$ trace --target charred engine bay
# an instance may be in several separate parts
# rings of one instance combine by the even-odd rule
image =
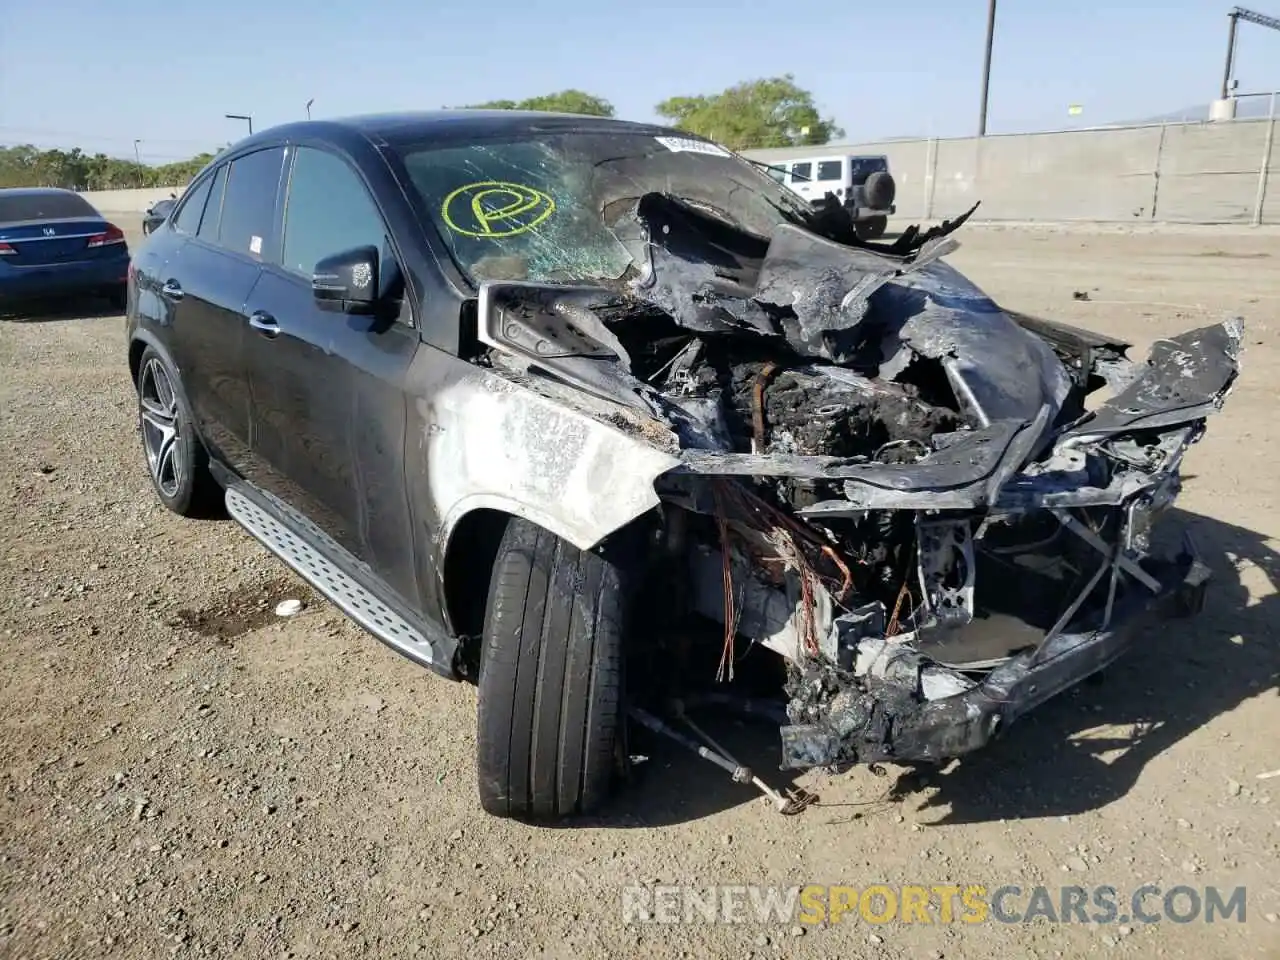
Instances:
[[[838,365],[799,356],[782,345],[753,336],[745,342],[732,334],[673,337],[668,341],[678,344],[676,357],[647,356],[645,351],[653,340],[635,340],[635,332],[620,325],[614,329],[633,357],[633,369],[640,379],[657,386],[665,398],[695,414],[726,453],[780,453],[899,463],[920,457],[934,434],[954,431],[962,425],[960,411],[940,365],[925,361],[912,365],[896,380],[875,380],[875,366]]]
[[[639,199],[632,214],[642,233],[648,263],[615,282],[592,287],[516,282],[491,285],[484,309],[494,313],[491,346],[507,347],[535,368],[602,397],[636,407],[672,428],[681,448],[736,453],[818,456],[855,462],[910,463],[932,451],[932,437],[981,424],[982,412],[962,406],[945,361],[982,348],[941,335],[939,318],[926,316],[928,294],[902,288],[894,295],[883,287],[890,281],[930,267],[948,248],[944,239],[964,218],[921,235],[910,230],[896,246],[875,246],[853,239],[853,230],[827,225],[828,235],[846,237],[847,244],[784,222],[767,241],[737,228],[716,214],[667,195],[649,194]],[[980,339],[1029,336],[1001,313],[982,318]],[[1014,350],[1012,362],[1046,361]],[[1033,416],[1040,403],[1024,404]]]

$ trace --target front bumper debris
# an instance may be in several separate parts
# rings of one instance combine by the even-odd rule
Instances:
[[[1158,592],[1133,595],[1115,605],[1107,628],[1058,633],[1046,643],[993,669],[981,683],[962,693],[942,699],[912,703],[891,689],[891,684],[869,685],[863,696],[850,707],[861,716],[845,718],[861,724],[862,736],[843,735],[829,724],[795,724],[781,727],[783,768],[797,769],[856,760],[864,763],[939,761],[969,753],[983,747],[1015,720],[1047,700],[1107,666],[1130,646],[1145,627],[1168,617],[1197,615],[1203,606],[1210,573],[1188,537],[1182,554],[1174,561],[1158,565],[1149,561],[1146,570],[1158,583]]]

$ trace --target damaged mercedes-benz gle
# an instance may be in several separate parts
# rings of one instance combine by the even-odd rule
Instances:
[[[1001,308],[943,260],[966,216],[883,243],[864,242],[837,201],[811,208],[744,160],[710,142],[663,128],[584,118],[467,111],[288,125],[235,146],[195,180],[180,208],[142,251],[130,294],[130,341],[144,443],[158,492],[171,509],[190,513],[206,472],[221,484],[230,514],[373,634],[422,664],[479,683],[478,783],[484,809],[506,816],[556,816],[595,808],[627,761],[629,720],[684,743],[794,811],[805,798],[781,796],[702,733],[685,712],[700,702],[778,714],[784,768],[951,759],[981,746],[1022,713],[1108,664],[1151,616],[1198,611],[1208,574],[1189,541],[1166,553],[1152,547],[1153,524],[1178,494],[1180,461],[1235,382],[1242,327],[1236,318],[1157,342],[1145,363],[1129,360],[1123,342]],[[260,270],[233,300],[249,328],[233,358],[209,349],[215,334],[184,317],[183,285],[208,290],[198,262],[205,248]],[[737,677],[753,646],[767,651],[773,699]],[[260,192],[259,230],[233,190],[264,174],[282,187]],[[244,370],[248,411],[235,407],[234,380]]]

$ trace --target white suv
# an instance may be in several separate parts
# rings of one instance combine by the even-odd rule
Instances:
[[[860,156],[838,155],[796,159],[770,165],[769,174],[811,202],[818,202],[828,193],[834,194],[852,214],[858,226],[859,235],[871,239],[882,236],[886,229],[888,216],[896,213],[894,203],[896,188],[886,156]]]

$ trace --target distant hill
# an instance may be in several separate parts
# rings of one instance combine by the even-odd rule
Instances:
[[[1131,122],[1136,124],[1208,121],[1210,113],[1210,104],[1203,104]],[[1268,115],[1270,108],[1269,97],[1250,97],[1238,99],[1236,117],[1240,119],[1264,118]],[[1277,96],[1277,114],[1280,115],[1280,96]]]

